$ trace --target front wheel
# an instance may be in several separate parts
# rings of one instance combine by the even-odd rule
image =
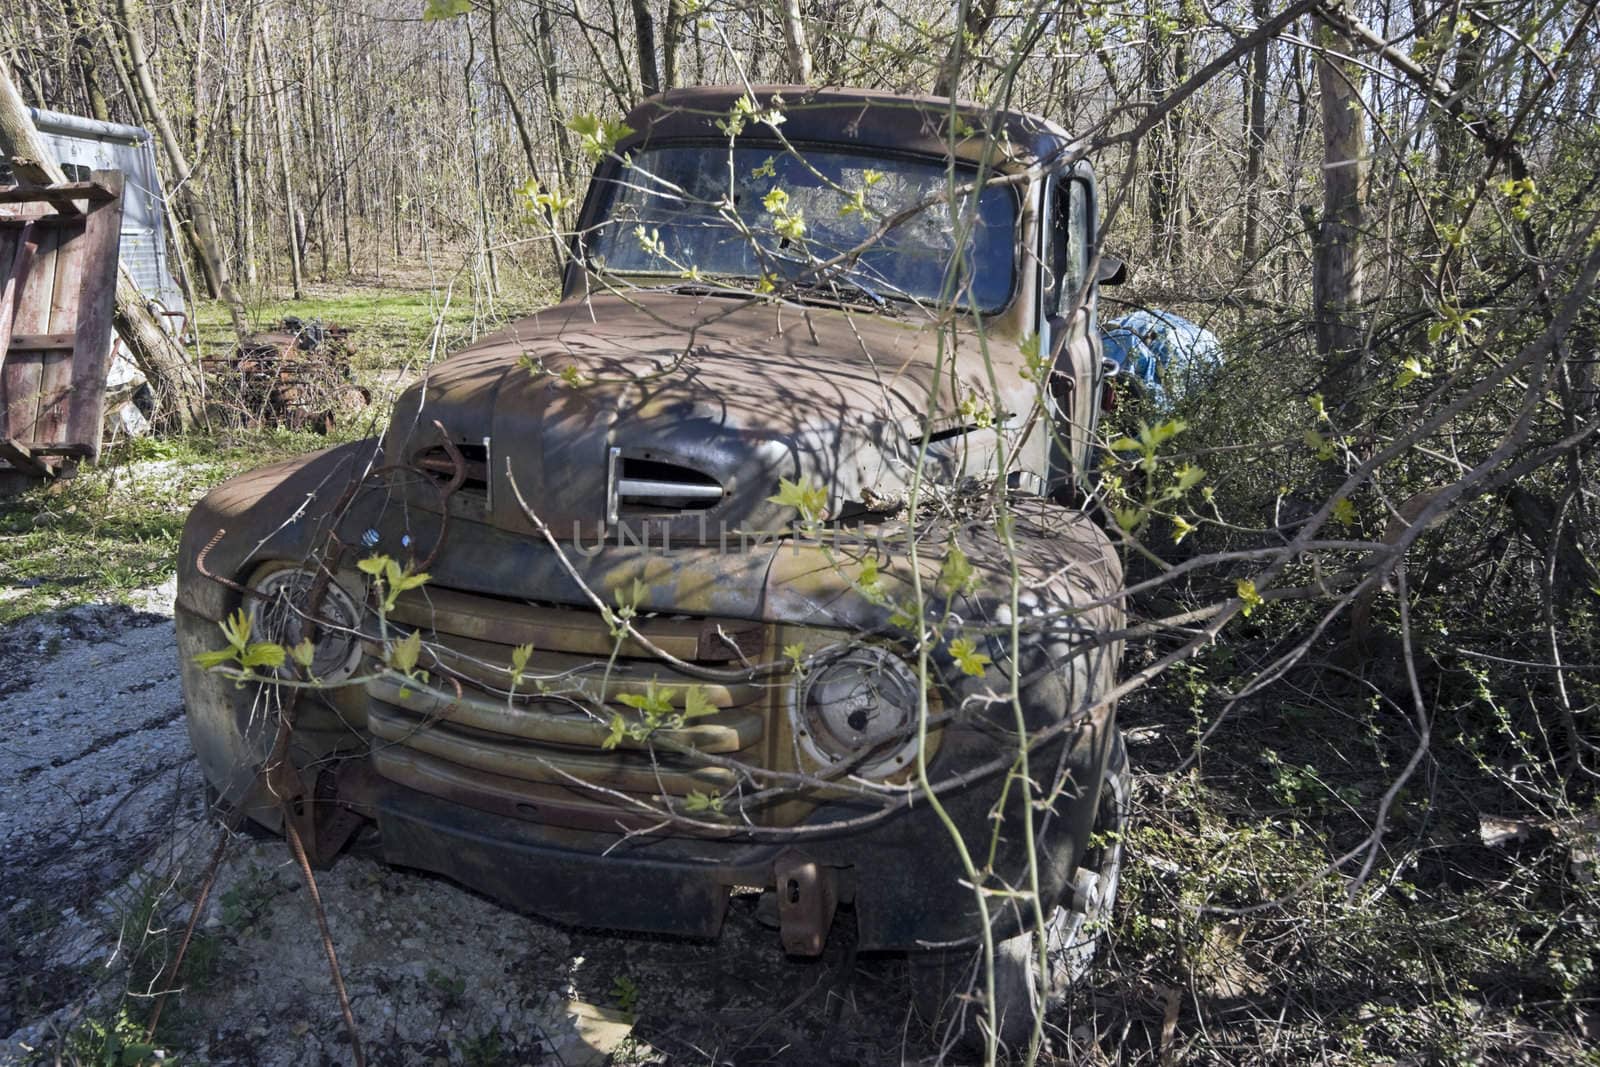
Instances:
[[[1047,915],[1045,932],[1048,978],[1041,1003],[1037,946],[1031,931],[1003,940],[995,945],[994,982],[1000,1046],[1019,1054],[1027,1048],[1038,1017],[1065,1004],[1071,993],[1085,982],[1111,920],[1122,866],[1124,832],[1128,821],[1130,790],[1125,747],[1119,734],[1109,755],[1093,835],[1065,899]],[[929,953],[911,958],[913,994],[919,1015],[936,1025],[942,1036],[974,1048],[983,1046],[989,1021],[980,998],[968,994],[982,988],[982,953],[968,950],[958,953]]]

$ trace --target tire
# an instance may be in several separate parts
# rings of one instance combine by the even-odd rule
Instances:
[[[1125,748],[1119,733],[1109,754],[1094,830],[1095,839],[1080,863],[1068,901],[1057,905],[1046,919],[1046,953],[1050,971],[1046,996],[1040,1004],[1037,949],[1031,931],[1004,940],[995,945],[994,985],[999,1014],[999,1045],[1019,1055],[1026,1050],[1037,1018],[1065,1005],[1073,992],[1086,983],[1112,915],[1121,872],[1124,836],[1130,808],[1130,785]],[[985,1046],[988,1021],[980,999],[966,995],[982,985],[982,953],[965,950],[959,953],[929,953],[911,957],[910,968],[915,1007],[924,1020],[934,1025],[943,1044],[959,1044],[975,1050]]]

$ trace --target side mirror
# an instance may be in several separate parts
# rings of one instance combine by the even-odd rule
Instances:
[[[1115,257],[1103,255],[1099,258],[1097,281],[1101,286],[1115,286],[1124,284],[1130,279],[1130,272],[1125,262]]]

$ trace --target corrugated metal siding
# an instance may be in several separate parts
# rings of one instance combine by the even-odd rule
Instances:
[[[124,136],[90,135],[53,126],[51,112],[33,111],[33,117],[42,139],[71,179],[82,179],[93,169],[121,169],[125,178],[124,216],[120,260],[146,295],[172,309],[183,308],[182,291],[173,278],[167,261],[165,208],[150,135],[147,131],[132,127],[108,127]]]

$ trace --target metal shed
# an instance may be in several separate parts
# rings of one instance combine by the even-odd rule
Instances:
[[[151,134],[143,128],[108,122],[41,109],[30,109],[36,129],[71,181],[86,180],[92,170],[120,170],[125,180],[120,261],[147,297],[171,311],[184,310],[183,294],[170,272],[166,242],[166,204],[155,161]]]

